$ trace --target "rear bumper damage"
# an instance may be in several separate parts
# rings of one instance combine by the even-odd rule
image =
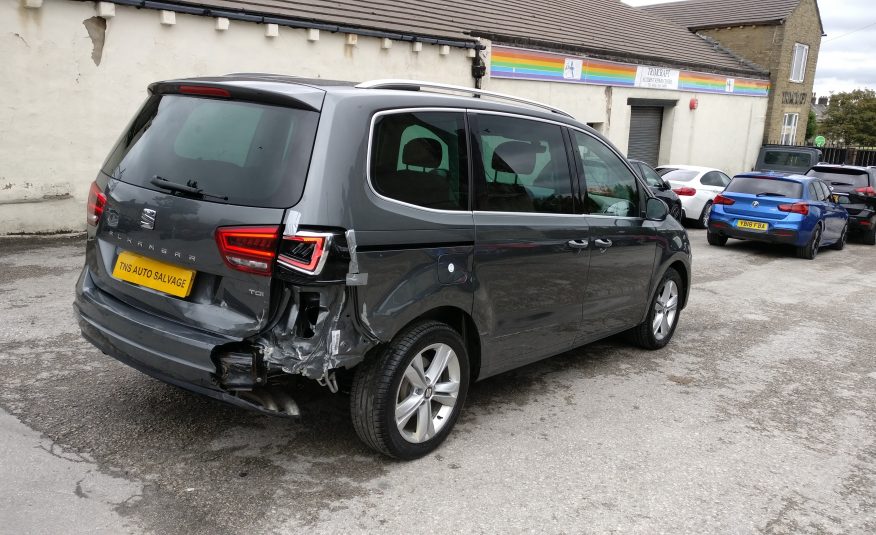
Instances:
[[[295,381],[303,377],[316,380],[336,391],[334,371],[359,365],[369,350],[379,343],[357,314],[355,288],[342,283],[310,287],[287,284],[277,314],[261,334],[245,339],[222,336],[179,324],[130,306],[95,286],[86,267],[79,281],[74,305],[83,336],[104,353],[146,374],[173,385],[239,406],[276,415],[297,416],[300,410],[289,395]]]

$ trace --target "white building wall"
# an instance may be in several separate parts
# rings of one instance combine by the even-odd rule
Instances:
[[[413,53],[411,43],[396,41],[387,50],[382,39],[359,36],[355,46],[347,45],[345,35],[321,32],[318,41],[308,41],[308,31],[279,27],[277,37],[266,37],[267,26],[231,20],[229,29],[220,32],[214,18],[175,14],[175,25],[161,24],[160,12],[115,5],[115,16],[106,19],[105,41],[98,66],[92,58],[95,46],[83,22],[97,15],[97,3],[47,0],[40,9],[24,8],[24,0],[0,0],[0,55],[3,59],[0,81],[0,234],[83,229],[86,192],[111,146],[146,96],[146,86],[156,80],[237,72],[270,72],[336,79],[412,78],[472,86],[471,61],[466,50],[451,47],[449,55],[440,55],[438,46],[424,44],[421,52]],[[543,101],[572,112],[581,122],[604,123],[603,132],[622,150],[626,150],[630,113],[627,97],[676,99],[680,102],[665,118],[661,162],[712,165],[733,173],[752,167],[762,134],[767,99],[700,94],[698,111],[687,110],[691,93],[630,89],[515,80],[484,79],[484,88]]]

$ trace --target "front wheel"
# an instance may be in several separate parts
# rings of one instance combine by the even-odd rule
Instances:
[[[645,321],[631,331],[633,341],[642,348],[653,350],[665,347],[671,339],[677,326],[682,295],[681,275],[674,269],[670,267],[664,275],[650,304],[648,314]]]
[[[802,259],[814,260],[818,254],[821,243],[822,231],[821,226],[817,226],[813,232],[812,236],[808,244],[802,247],[797,247],[797,256]]]
[[[681,222],[683,215],[681,204],[682,203],[678,202],[672,205],[670,209],[670,215],[677,221]]]
[[[437,448],[449,434],[457,420],[465,399],[469,383],[469,362],[465,345],[457,332],[446,324],[434,321],[427,321],[414,325],[400,334],[374,358],[365,361],[357,368],[351,391],[351,414],[354,427],[359,437],[371,448],[387,455],[405,460],[422,457]]]

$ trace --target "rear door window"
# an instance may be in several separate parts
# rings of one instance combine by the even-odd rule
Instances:
[[[477,209],[485,211],[572,214],[575,210],[572,192],[572,176],[561,126],[555,124],[521,118],[487,114],[473,114],[472,119],[475,126],[473,141],[477,198]]]
[[[622,159],[605,144],[595,138],[575,130],[574,135],[575,152],[586,183],[585,212],[592,214],[601,214],[625,217],[639,217],[639,200],[638,183],[635,176],[624,163]]]
[[[802,183],[785,180],[770,178],[736,176],[725,190],[729,193],[739,193],[763,196],[767,196],[791,198],[802,198],[803,190]]]
[[[312,111],[246,102],[210,99],[177,95],[151,96],[116,145],[103,166],[104,173],[118,180],[157,191],[167,191],[150,183],[155,177],[203,190],[208,201],[226,200],[230,204],[282,208],[296,204],[302,193],[311,155],[319,114]]]
[[[379,194],[394,200],[427,208],[445,210],[469,210],[468,193],[469,187],[464,112],[408,112],[390,114],[379,117],[375,124],[371,157],[370,174],[372,185]]]
[[[641,165],[643,176],[648,185],[652,187],[663,187],[664,183],[663,179],[656,172],[646,165]]]

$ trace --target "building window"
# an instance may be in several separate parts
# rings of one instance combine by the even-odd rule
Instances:
[[[797,113],[786,113],[783,120],[782,137],[781,143],[784,145],[791,145],[795,143],[799,114]]]
[[[791,76],[790,81],[802,83],[804,81],[807,61],[808,57],[809,46],[798,43],[794,45],[794,51],[791,68]]]

